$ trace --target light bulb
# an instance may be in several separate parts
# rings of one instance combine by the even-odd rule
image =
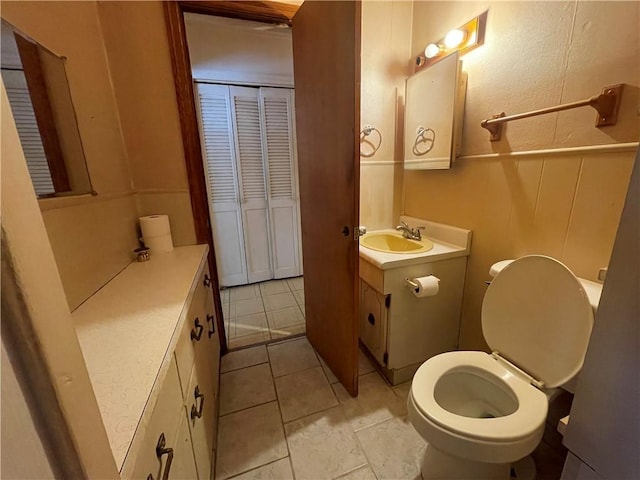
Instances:
[[[424,52],[426,57],[430,59],[435,57],[440,53],[442,49],[439,45],[432,43],[426,47]]]
[[[452,49],[460,45],[463,41],[465,37],[465,31],[455,29],[446,34],[444,41],[444,44],[447,49]]]

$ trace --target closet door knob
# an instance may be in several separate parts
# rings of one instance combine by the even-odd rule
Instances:
[[[192,328],[190,336],[192,340],[198,341],[201,339],[204,328],[200,323],[198,318],[196,318],[194,322],[194,328]]]
[[[164,480],[168,480],[171,466],[174,454],[173,449],[165,447],[166,441],[164,433],[161,433],[156,448],[156,454],[159,460],[164,455],[168,456],[164,471],[161,477]]]
[[[203,282],[203,284],[205,287],[209,287],[211,284],[211,279],[208,274],[205,274]]]
[[[375,316],[371,313],[369,313],[367,318],[368,322],[372,325],[375,325]]]

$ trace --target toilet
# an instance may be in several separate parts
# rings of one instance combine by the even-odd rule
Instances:
[[[423,479],[510,479],[511,465],[527,456],[536,448],[542,437],[550,398],[580,371],[593,324],[593,310],[584,287],[568,268],[553,258],[532,254],[513,261],[500,270],[488,288],[482,306],[481,320],[484,337],[493,352],[469,351],[455,351],[434,356],[421,365],[414,376],[408,398],[408,417],[414,427],[427,443],[422,468]]]

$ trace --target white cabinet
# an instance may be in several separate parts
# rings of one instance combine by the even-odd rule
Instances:
[[[206,480],[212,478],[215,453],[215,445],[217,425],[218,380],[220,348],[218,333],[215,328],[215,321],[208,269],[206,265],[198,280],[193,299],[189,307],[187,317],[175,350],[175,355],[180,381],[180,390],[183,403],[186,408],[186,417],[190,434],[199,479]]]
[[[360,281],[360,338],[370,352],[377,360],[381,364],[385,364],[387,329],[387,314],[388,310],[387,303],[390,296],[378,292],[364,281]]]
[[[199,122],[213,234],[216,245],[216,255],[221,285],[229,286],[300,275],[301,269],[300,227],[296,155],[293,116],[294,106],[292,89],[238,87],[196,83]]]
[[[437,261],[420,263],[394,268],[381,269],[361,259],[360,264],[361,290],[360,334],[362,342],[379,363],[383,372],[392,384],[398,384],[410,380],[419,366],[430,357],[457,348],[462,305],[462,297],[466,268],[466,256]],[[416,298],[405,285],[404,278],[414,278],[433,274],[440,279],[440,290],[436,296]]]
[[[191,478],[196,478],[196,466],[194,458],[191,438],[187,427],[185,431],[186,421],[177,370],[175,362],[172,360],[162,386],[157,387],[159,391],[156,404],[139,451],[132,477],[136,479]]]
[[[172,252],[152,256],[149,262],[134,262],[74,312],[76,328],[112,452],[122,479],[190,479],[211,480],[214,469],[220,346],[213,306],[212,285],[207,266],[207,245],[176,247]]]

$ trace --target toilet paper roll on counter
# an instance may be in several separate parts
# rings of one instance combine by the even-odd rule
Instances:
[[[420,298],[438,295],[439,289],[439,283],[440,279],[432,275],[419,277],[410,279],[406,279],[405,282],[407,286],[411,291],[415,297]]]
[[[173,243],[170,228],[168,215],[153,215],[149,216],[141,217],[139,219],[144,244],[150,249],[151,254],[158,253],[169,252],[173,250]]]

